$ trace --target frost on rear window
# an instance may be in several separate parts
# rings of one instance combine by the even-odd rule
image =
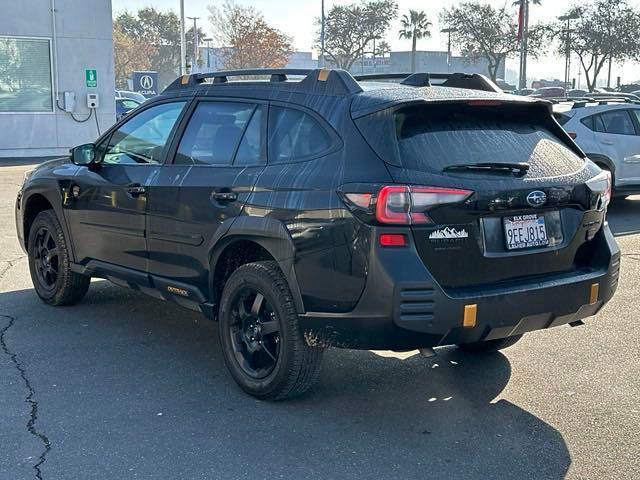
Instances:
[[[397,112],[394,117],[399,158],[403,167],[414,170],[440,172],[447,166],[490,162],[495,163],[525,162],[530,165],[528,177],[551,176],[572,173],[580,169],[585,162],[547,129],[525,118],[518,118],[517,111],[472,107],[463,107],[458,105],[439,108],[414,108]]]

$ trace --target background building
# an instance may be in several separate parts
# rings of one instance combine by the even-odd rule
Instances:
[[[71,146],[96,140],[99,127],[102,132],[115,121],[112,24],[111,0],[2,0],[0,23],[0,133],[0,157],[57,155],[67,153]],[[87,93],[97,94],[99,106],[91,116],[87,104]],[[71,112],[65,112],[64,108],[71,110],[70,94],[65,96],[62,92],[74,92],[75,104]]]

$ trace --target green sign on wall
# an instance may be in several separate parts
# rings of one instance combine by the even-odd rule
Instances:
[[[97,70],[93,69],[85,69],[85,73],[86,87],[95,88],[97,87]]]

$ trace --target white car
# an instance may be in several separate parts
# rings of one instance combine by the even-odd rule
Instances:
[[[554,105],[554,114],[557,120],[593,162],[612,173],[613,185],[613,195],[618,196],[626,196],[640,193],[640,103],[610,100],[597,102],[564,102]]]

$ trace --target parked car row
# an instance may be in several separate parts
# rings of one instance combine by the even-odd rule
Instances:
[[[574,101],[562,102],[554,105],[554,115],[557,120],[593,162],[612,174],[613,193],[616,197],[640,193],[640,102],[620,100],[601,100],[599,101]]]

